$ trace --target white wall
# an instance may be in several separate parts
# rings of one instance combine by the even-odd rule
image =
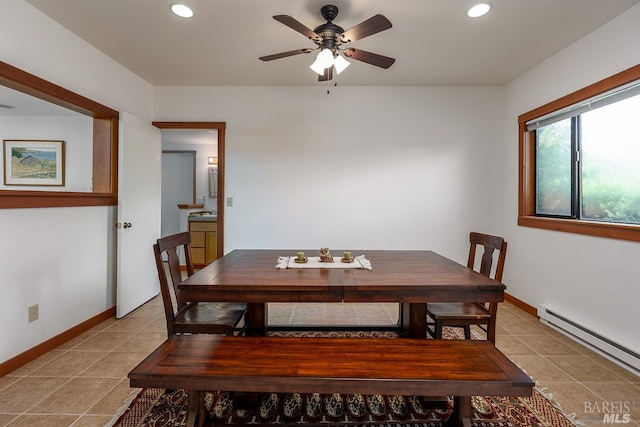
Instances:
[[[48,191],[67,191],[90,192],[92,185],[92,162],[87,159],[92,159],[93,144],[93,119],[86,116],[19,116],[9,115],[0,117],[0,139],[29,140],[60,140],[64,141],[65,160],[65,184],[62,188],[57,186],[47,187]],[[19,190],[41,190],[41,187],[21,186]],[[6,186],[1,181],[0,189],[16,189],[17,187]]]
[[[499,134],[502,128],[502,89],[490,87],[336,87],[327,96],[325,87],[156,87],[154,120],[226,121],[226,196],[234,198],[234,206],[225,210],[225,251],[240,248],[296,248],[391,249],[428,248],[465,261],[468,232],[474,228],[498,233],[500,211],[490,208],[502,165]]]
[[[83,207],[78,208],[14,209],[0,209],[0,321],[5,326],[0,332],[0,363],[9,359],[115,305],[115,237],[116,207]],[[151,122],[153,88],[136,76],[49,19],[22,0],[1,0],[0,5],[0,60],[117,110],[129,112]],[[28,306],[39,303],[40,320],[28,324]]]
[[[630,67],[640,63],[640,4],[581,40],[510,83],[506,88],[507,105],[505,118],[504,161],[506,168],[503,176],[505,200],[503,209],[506,214],[504,233],[510,242],[508,258],[504,279],[509,287],[508,292],[534,306],[551,303],[556,310],[612,339],[640,352],[640,268],[640,243],[628,242],[516,226],[518,193],[518,149],[517,116]]]

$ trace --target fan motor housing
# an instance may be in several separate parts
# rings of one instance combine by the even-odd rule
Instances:
[[[319,35],[322,39],[321,46],[328,48],[332,48],[336,46],[338,40],[338,36],[344,32],[343,28],[337,25],[330,22],[328,22],[315,28],[314,32]]]
[[[321,8],[321,15],[327,22],[315,28],[314,32],[320,36],[322,40],[319,44],[322,47],[331,49],[335,48],[338,43],[338,36],[344,32],[343,28],[331,22],[337,17],[339,11],[338,7],[334,5],[326,5]]]

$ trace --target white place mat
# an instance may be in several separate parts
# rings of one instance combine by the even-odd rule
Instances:
[[[305,263],[298,263],[294,261],[298,258],[295,256],[284,256],[278,257],[276,268],[279,269],[308,269],[312,268],[333,269],[346,269],[355,268],[372,270],[371,262],[366,259],[365,255],[361,255],[354,257],[354,261],[350,263],[342,262],[341,257],[334,257],[334,262],[320,262],[320,257],[308,257],[308,261]]]

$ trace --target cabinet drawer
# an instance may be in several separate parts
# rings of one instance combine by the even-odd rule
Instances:
[[[196,221],[191,221],[189,224],[189,230],[192,231],[217,231],[217,223],[215,222],[208,222],[204,221],[200,222]]]
[[[192,231],[190,232],[191,236],[191,246],[192,248],[197,247],[203,248],[205,245],[205,232],[201,231]]]

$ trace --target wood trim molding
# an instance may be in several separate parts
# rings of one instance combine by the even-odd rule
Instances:
[[[72,207],[117,205],[117,195],[113,194],[63,192],[27,191],[0,190],[0,208],[34,208],[57,207]]]
[[[535,216],[535,133],[527,130],[526,123],[537,118],[601,94],[620,86],[633,82],[640,79],[640,64],[630,68],[526,113],[518,116],[519,138],[519,166],[518,225],[522,226],[601,237],[640,242],[640,225],[611,223],[542,217]]]
[[[518,225],[555,231],[559,231],[614,239],[640,242],[640,225],[592,222],[577,220],[528,216],[523,215],[518,218]]]
[[[119,112],[89,99],[34,75],[12,66],[10,64],[0,61],[0,84],[35,97],[91,117],[106,119],[119,117]]]
[[[23,366],[50,351],[56,348],[97,325],[115,316],[115,306],[114,306],[73,327],[14,357],[0,364],[0,377],[4,376],[13,371]]]
[[[529,121],[585,100],[615,88],[632,82],[636,80],[640,79],[640,63],[623,71],[592,84],[528,112],[518,117],[520,122],[525,123]]]
[[[505,301],[508,302],[535,317],[539,318],[536,308],[517,298],[505,292]]]

